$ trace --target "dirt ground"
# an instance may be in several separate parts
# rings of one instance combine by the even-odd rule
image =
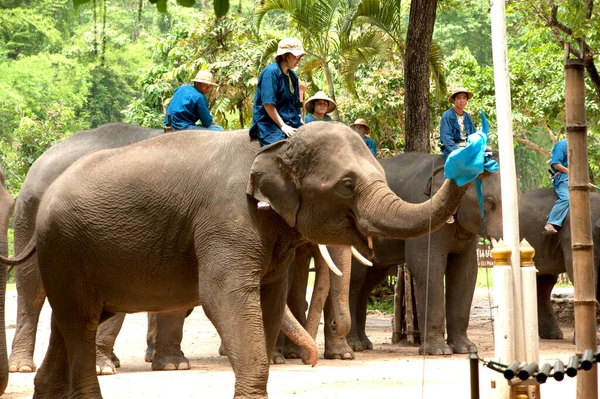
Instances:
[[[343,398],[352,397],[375,398],[470,398],[469,364],[467,355],[456,355],[441,357],[424,357],[418,355],[417,348],[391,344],[391,315],[373,314],[368,317],[368,334],[375,346],[374,350],[355,354],[357,359],[350,361],[320,359],[314,368],[302,364],[300,360],[289,360],[286,365],[271,365],[268,389],[270,398]],[[218,356],[219,339],[217,333],[199,307],[186,321],[182,346],[191,363],[191,370],[152,372],[149,364],[144,362],[146,323],[146,314],[128,315],[116,343],[115,352],[121,359],[121,367],[116,375],[99,377],[104,398],[233,398],[234,376],[227,358]],[[473,305],[469,333],[470,339],[478,345],[480,358],[493,359],[493,329],[490,319],[489,303],[493,303],[486,289],[478,289]],[[563,328],[565,339],[561,341],[542,340],[540,344],[540,363],[560,359],[566,362],[576,349],[572,343],[573,329]],[[34,373],[26,374],[11,374],[4,399],[32,398]],[[576,379],[567,377],[561,383],[551,380],[541,386],[541,397],[546,398],[575,398]],[[37,366],[41,364],[48,343],[50,307],[46,304],[40,319],[35,356]],[[495,390],[491,388],[491,380],[501,380],[503,376],[486,368],[480,363],[480,398],[496,398]],[[8,291],[7,296],[7,337],[10,349],[16,321],[16,291]],[[323,344],[321,330],[318,340],[322,357]]]

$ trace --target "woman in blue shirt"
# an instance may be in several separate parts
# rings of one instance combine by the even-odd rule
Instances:
[[[302,123],[300,115],[300,110],[302,106],[300,99],[300,90],[298,78],[293,69],[297,67],[302,57],[306,54],[299,39],[292,38],[282,39],[279,43],[275,61],[263,69],[258,80],[253,109],[253,120],[250,130],[250,137],[258,138],[261,146],[268,145],[290,137]]]
[[[308,99],[305,103],[305,107],[307,114],[304,119],[305,123],[316,121],[332,121],[332,118],[328,114],[332,112],[336,109],[336,105],[334,101],[323,92],[319,90],[317,93]]]

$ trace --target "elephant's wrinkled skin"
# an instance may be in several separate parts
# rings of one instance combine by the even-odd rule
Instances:
[[[70,167],[48,188],[39,206],[35,238],[40,272],[53,313],[50,342],[44,361],[35,378],[35,399],[70,396],[101,397],[94,366],[96,329],[101,320],[117,312],[184,310],[201,303],[222,338],[236,377],[235,398],[266,398],[269,361],[283,317],[289,263],[296,247],[310,241],[333,245],[352,245],[368,253],[367,236],[411,237],[425,234],[429,225],[429,210],[433,208],[433,228],[443,225],[449,214],[456,208],[465,190],[447,181],[431,202],[413,205],[402,201],[388,189],[383,172],[358,134],[341,124],[314,123],[300,128],[293,137],[260,150],[257,141],[250,141],[247,130],[217,134],[206,132],[176,132],[120,148],[93,152]],[[270,202],[271,211],[257,211],[257,200]],[[28,247],[20,257],[32,252]]]
[[[430,235],[430,251],[428,255],[429,236],[404,241],[398,240],[374,240],[374,267],[367,268],[353,259],[350,293],[350,307],[352,315],[352,328],[346,340],[356,352],[373,348],[365,333],[367,302],[372,289],[382,281],[388,273],[389,268],[405,262],[415,280],[419,325],[422,335],[419,353],[437,355],[468,352],[476,346],[468,339],[467,332],[470,310],[477,277],[476,246],[477,236],[481,234],[481,218],[474,184],[471,183],[458,208],[455,223],[445,225]],[[379,161],[385,171],[390,188],[398,195],[409,202],[417,203],[427,199],[428,182],[434,169],[436,170],[433,185],[434,193],[442,178],[443,170],[437,168],[444,164],[441,156],[417,153],[407,153]],[[498,238],[502,232],[500,182],[499,172],[483,179],[483,190],[485,199],[486,235]],[[427,314],[427,332],[424,336],[425,314]],[[447,343],[443,338],[447,329]],[[427,278],[429,273],[429,286],[427,290]]]
[[[35,222],[39,203],[48,186],[69,166],[86,154],[100,149],[121,147],[125,145],[154,137],[163,134],[162,130],[151,129],[114,123],[102,126],[96,129],[80,132],[73,135],[52,147],[36,160],[28,172],[17,199],[14,217],[14,241],[15,253],[21,253],[35,232]],[[37,257],[35,255],[15,269],[16,285],[18,295],[17,324],[9,362],[10,372],[31,372],[37,370],[33,358],[38,320],[46,296],[38,270]],[[105,341],[116,338],[120,324],[116,325],[116,333],[114,332],[116,319],[104,324],[100,327],[98,359],[100,370],[112,370],[113,364],[111,359],[112,349]],[[121,325],[124,316],[120,315]]]
[[[539,336],[543,339],[563,339],[563,334],[558,325],[551,303],[551,292],[560,273],[567,272],[573,282],[573,267],[571,243],[570,218],[569,213],[562,226],[555,235],[541,235],[548,215],[557,197],[552,188],[534,190],[521,196],[519,207],[519,226],[521,239],[526,239],[535,250],[534,262],[538,271],[536,279],[537,285]],[[594,246],[594,271],[598,276],[598,269],[600,265],[600,193],[590,192],[590,204],[593,242]],[[597,300],[600,298],[597,290]]]
[[[7,270],[5,266],[1,264],[0,269],[0,320],[1,325],[0,336],[0,395],[5,392],[8,382],[8,367],[5,325],[5,302],[6,280]],[[2,167],[0,165],[0,255],[4,256],[8,256],[8,242],[7,233],[10,215],[14,204],[14,200],[4,187],[5,177]]]

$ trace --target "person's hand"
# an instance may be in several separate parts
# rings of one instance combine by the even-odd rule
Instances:
[[[281,128],[281,129],[287,137],[291,137],[296,131],[296,129],[288,125],[284,124]]]

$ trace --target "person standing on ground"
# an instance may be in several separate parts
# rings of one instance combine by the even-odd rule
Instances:
[[[219,86],[215,83],[213,75],[209,71],[201,70],[192,81],[193,85],[184,85],[176,89],[172,98],[169,103],[164,120],[165,131],[173,131],[190,129],[223,131],[224,129],[220,126],[215,124],[208,107],[208,101],[206,97],[214,86]],[[200,125],[195,124],[200,120]]]
[[[367,123],[365,119],[361,118],[357,118],[351,127],[360,134],[364,141],[367,146],[375,158],[377,155],[377,145],[374,139],[368,136],[371,130]]]
[[[305,107],[307,114],[305,117],[305,123],[309,123],[315,121],[333,121],[329,113],[333,112],[336,108],[335,102],[322,91],[319,91],[305,102]]]
[[[445,160],[451,152],[461,147],[466,146],[468,136],[476,132],[470,114],[464,110],[468,103],[468,100],[473,97],[473,93],[464,88],[458,88],[453,91],[449,98],[449,102],[453,104],[453,107],[446,111],[442,116],[440,124],[440,129],[441,151]]]
[[[275,61],[263,69],[259,76],[253,109],[253,120],[250,129],[250,136],[258,139],[261,147],[283,140],[293,135],[302,124],[300,113],[302,107],[299,80],[293,69],[297,67],[302,58],[306,53],[299,39],[287,38],[279,42]]]
[[[564,139],[557,142],[554,146],[552,150],[550,162],[551,168],[554,174],[552,180],[554,189],[558,197],[549,215],[542,234],[546,235],[557,234],[556,228],[562,226],[568,212],[569,208],[568,173],[568,163],[567,140]]]

